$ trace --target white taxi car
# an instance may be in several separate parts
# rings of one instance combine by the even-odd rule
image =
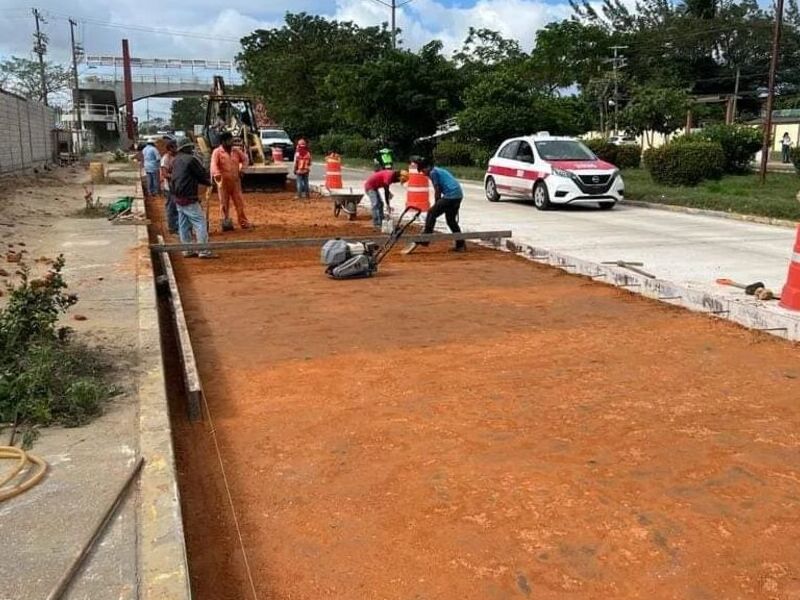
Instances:
[[[582,143],[574,138],[553,136],[546,133],[514,138],[504,141],[490,160],[484,179],[484,184],[487,200],[495,202],[504,197],[516,199],[532,199],[537,209],[545,210],[556,204],[598,204],[603,209],[611,209],[624,197],[624,184],[618,169],[613,165],[599,159]]]

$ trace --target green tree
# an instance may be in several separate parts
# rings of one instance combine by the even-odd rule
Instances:
[[[577,21],[567,20],[548,24],[536,34],[535,48],[531,53],[528,63],[528,70],[532,78],[552,93],[561,88],[567,88],[575,84],[584,86],[594,77],[605,69],[612,42],[611,38],[604,29],[596,25],[586,25]]]
[[[588,126],[586,108],[578,98],[554,98],[542,90],[533,88],[518,76],[514,69],[496,69],[468,88],[465,93],[465,108],[457,117],[462,135],[487,146],[494,146],[504,139],[512,136],[544,130],[559,134],[575,134],[586,130]]]
[[[396,144],[401,151],[409,150],[415,139],[434,133],[439,122],[452,115],[461,107],[457,82],[458,78],[454,65],[441,55],[442,43],[435,41],[426,45],[417,53],[406,50],[391,50],[364,64],[347,67],[331,73],[327,81],[327,94],[336,100],[338,111],[346,128],[369,137]]]
[[[207,99],[199,97],[187,97],[172,102],[170,123],[175,130],[193,131],[194,124],[204,124],[206,113]]]
[[[23,57],[12,56],[0,62],[0,88],[32,100],[43,101],[42,92],[40,68],[38,61],[31,60]],[[48,95],[67,89],[71,83],[71,70],[61,65],[45,61],[45,85]]]
[[[332,21],[319,16],[287,13],[284,27],[256,31],[242,40],[242,50],[237,57],[247,85],[253,92],[262,98],[271,117],[284,126],[294,135],[316,137],[328,131],[337,123],[337,102],[326,82],[327,78],[353,66],[359,66],[376,59],[391,50],[391,35],[385,24],[381,27],[360,27],[351,22]]]
[[[644,134],[649,146],[651,142],[651,133],[656,132],[666,135],[673,133],[685,122],[686,112],[690,105],[690,98],[684,91],[679,89],[650,86],[643,86],[636,89],[630,102],[620,114],[621,124],[630,132],[636,135]]]

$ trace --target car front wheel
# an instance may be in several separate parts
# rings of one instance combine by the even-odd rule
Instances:
[[[497,190],[496,184],[493,178],[489,177],[486,181],[485,186],[485,191],[487,200],[491,202],[496,202],[500,200],[500,196]]]
[[[549,197],[549,192],[545,183],[540,181],[535,184],[533,192],[533,199],[535,207],[539,210],[547,210],[552,206]]]

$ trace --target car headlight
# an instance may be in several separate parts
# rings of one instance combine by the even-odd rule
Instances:
[[[560,168],[554,167],[553,166],[552,172],[553,174],[558,176],[563,177],[570,179],[574,179],[574,175],[570,172]]]

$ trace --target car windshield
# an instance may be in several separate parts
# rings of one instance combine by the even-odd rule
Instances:
[[[570,140],[548,140],[535,142],[536,147],[539,154],[544,160],[558,160],[587,161],[596,160],[595,155],[584,145],[578,141]]]
[[[261,130],[261,138],[270,138],[281,139],[289,141],[290,139],[288,135],[285,131],[281,130],[271,129],[266,130]]]

